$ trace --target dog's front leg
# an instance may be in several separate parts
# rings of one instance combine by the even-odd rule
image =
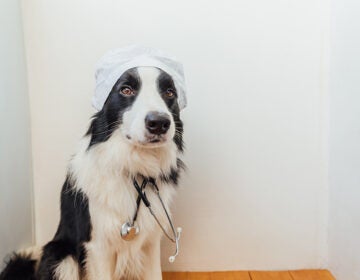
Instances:
[[[146,246],[144,251],[145,255],[144,272],[144,280],[161,280],[162,278],[161,266],[160,255],[160,244],[161,236],[157,236],[155,240],[152,241]]]
[[[115,256],[112,251],[108,250],[107,247],[92,241],[91,243],[87,244],[86,249],[87,247],[86,270],[86,280],[113,280],[114,266],[114,262]]]

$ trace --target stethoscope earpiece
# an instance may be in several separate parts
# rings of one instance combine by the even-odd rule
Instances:
[[[175,237],[176,249],[175,254],[169,257],[169,259],[168,259],[170,263],[173,263],[175,260],[179,253],[179,243],[180,237],[182,230],[181,226],[180,228],[179,226],[177,229],[176,239]]]

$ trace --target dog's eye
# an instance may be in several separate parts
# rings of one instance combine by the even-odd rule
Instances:
[[[121,93],[124,95],[129,96],[134,95],[134,90],[127,86],[125,86],[121,88]]]
[[[175,90],[171,88],[168,88],[166,91],[165,95],[167,96],[165,97],[171,98],[175,96]]]

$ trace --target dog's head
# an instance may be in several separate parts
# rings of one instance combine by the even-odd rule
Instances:
[[[87,134],[91,136],[90,146],[106,141],[116,129],[120,129],[122,137],[132,145],[150,148],[158,147],[166,144],[170,141],[174,141],[181,152],[183,148],[182,134],[183,128],[177,96],[177,91],[173,79],[169,74],[158,68],[152,67],[137,67],[128,70],[121,75],[113,87],[101,111],[95,115]]]

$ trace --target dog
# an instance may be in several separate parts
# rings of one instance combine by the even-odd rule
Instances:
[[[15,254],[11,257],[0,276],[1,280],[15,279],[64,280],[76,280],[149,279],[153,280],[162,279],[160,260],[160,241],[163,234],[155,219],[144,205],[137,206],[138,193],[134,185],[134,179],[140,182],[146,178],[155,180],[165,208],[169,208],[178,184],[180,175],[185,167],[180,157],[184,149],[183,128],[178,101],[178,93],[172,76],[159,68],[148,66],[130,68],[119,77],[107,98],[102,109],[93,116],[89,127],[69,165],[66,178],[61,193],[61,217],[56,233],[52,240],[39,250],[33,249]],[[151,208],[162,225],[169,223],[155,191],[146,186],[146,197],[151,203]],[[131,220],[138,208],[137,221],[140,231],[133,241],[123,240],[120,233],[123,223]]]

